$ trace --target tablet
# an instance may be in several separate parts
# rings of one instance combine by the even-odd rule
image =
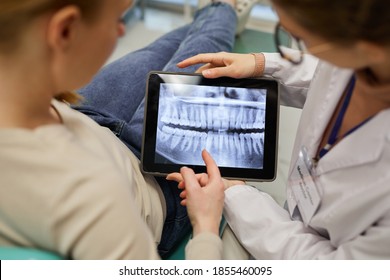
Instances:
[[[141,161],[142,170],[146,173],[164,176],[172,172],[178,172],[182,166],[190,167],[197,173],[205,172],[206,168],[201,156],[202,149],[206,149],[214,159],[219,167],[222,177],[233,179],[257,181],[271,181],[275,179],[277,156],[279,101],[278,81],[268,79],[237,79],[224,77],[213,79],[208,79],[199,74],[160,72],[152,72],[148,75],[145,105],[145,113]]]

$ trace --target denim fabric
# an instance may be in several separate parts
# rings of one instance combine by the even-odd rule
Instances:
[[[164,35],[148,46],[137,51],[128,54],[122,58],[104,67],[96,76],[90,84],[78,91],[85,99],[84,103],[74,108],[89,116],[101,125],[110,128],[129,148],[139,159],[141,151],[144,113],[144,98],[146,86],[146,78],[148,73],[153,70],[159,70],[179,72],[193,72],[201,65],[197,65],[183,69],[177,68],[176,63],[184,59],[199,53],[226,51],[231,51],[233,46],[237,19],[232,7],[224,3],[215,3],[200,10],[196,13],[192,23]],[[191,228],[185,207],[180,205],[179,191],[176,183],[166,181],[164,178],[156,178],[164,194],[167,205],[167,217],[164,225],[161,242],[158,248],[160,254],[163,258],[173,249],[180,239],[188,233]]]

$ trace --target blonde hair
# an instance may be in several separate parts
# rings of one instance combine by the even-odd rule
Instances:
[[[69,5],[74,5],[78,7],[86,20],[94,20],[103,0],[0,0],[0,51],[4,54],[10,53],[17,49],[21,35],[26,26],[39,15],[58,10]],[[81,100],[80,96],[71,92],[64,93],[59,93],[55,98],[66,101],[69,103],[74,103]]]

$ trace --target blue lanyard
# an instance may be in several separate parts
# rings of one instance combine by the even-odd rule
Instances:
[[[335,123],[333,127],[327,143],[320,151],[319,153],[319,157],[322,158],[332,147],[336,142],[339,138],[337,136],[341,127],[343,119],[347,110],[352,94],[354,89],[356,78],[353,76],[347,89],[346,95],[343,103],[339,113],[336,119]],[[346,134],[342,136],[342,138],[352,133],[367,122],[370,118],[368,118],[356,126],[349,130]]]

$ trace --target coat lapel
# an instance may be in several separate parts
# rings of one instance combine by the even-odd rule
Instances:
[[[388,138],[390,137],[390,109],[381,112],[357,130],[344,138],[325,155],[319,162],[317,168],[317,173],[318,175],[338,169],[347,168],[352,166],[361,165],[377,161],[381,155]],[[384,128],[378,132],[378,127]]]

